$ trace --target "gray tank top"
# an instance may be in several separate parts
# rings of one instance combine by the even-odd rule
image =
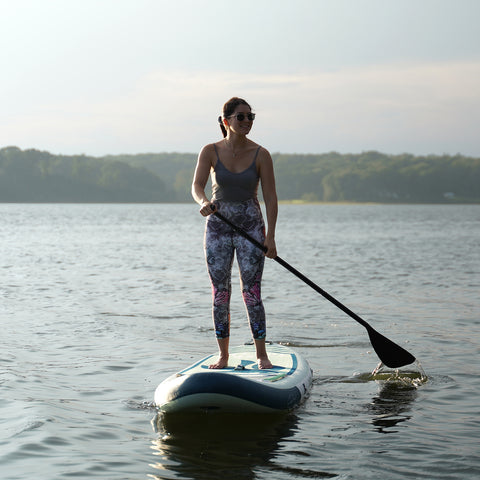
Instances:
[[[242,172],[236,173],[231,172],[224,166],[220,160],[216,146],[214,146],[217,157],[217,161],[214,169],[212,172],[212,186],[213,200],[221,200],[231,202],[241,202],[256,198],[259,181],[259,177],[256,165],[256,159],[260,149],[260,145],[257,149],[252,163],[247,169]]]

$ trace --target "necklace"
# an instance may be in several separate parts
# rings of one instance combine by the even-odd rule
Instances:
[[[236,156],[236,152],[234,151],[233,144],[232,146],[229,142],[228,143],[226,138],[224,138],[224,142],[226,146],[229,150],[231,150],[233,158],[237,157]]]

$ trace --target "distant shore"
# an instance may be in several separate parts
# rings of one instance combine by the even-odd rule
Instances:
[[[480,159],[462,156],[438,156],[388,155],[372,151],[358,154],[341,154],[334,152],[315,155],[273,154],[278,199],[283,203],[301,204],[480,204]],[[187,203],[191,201],[190,189],[196,161],[195,154],[169,153],[88,157],[84,155],[64,156],[36,150],[22,150],[16,147],[0,148],[0,203]]]

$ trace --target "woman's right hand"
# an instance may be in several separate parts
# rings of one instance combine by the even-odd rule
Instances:
[[[206,202],[203,202],[200,209],[200,214],[205,217],[206,217],[210,215],[214,212],[215,208],[215,206],[212,202],[208,201],[204,201]]]

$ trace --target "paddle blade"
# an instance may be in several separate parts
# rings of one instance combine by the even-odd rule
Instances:
[[[412,363],[415,361],[415,357],[403,348],[381,334],[368,325],[367,330],[372,345],[380,360],[389,368],[399,368]]]

